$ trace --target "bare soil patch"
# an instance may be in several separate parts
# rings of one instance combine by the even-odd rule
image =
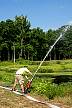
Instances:
[[[0,108],[49,108],[47,105],[35,102],[28,100],[26,97],[17,95],[11,92],[0,88]],[[60,108],[72,108],[72,107],[69,107],[65,105],[62,103],[56,103],[53,101],[49,102],[58,106],[60,106]],[[36,97],[36,99],[44,101],[44,99],[40,96],[38,97]]]

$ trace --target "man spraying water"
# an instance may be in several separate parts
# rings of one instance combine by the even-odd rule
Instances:
[[[27,84],[27,86],[28,90],[31,85],[32,81],[34,78],[36,74],[40,68],[46,58],[52,50],[56,44],[62,37],[69,28],[71,26],[66,26],[66,28],[64,28],[63,33],[60,34],[60,35],[54,43],[50,48],[49,50],[40,64],[34,74],[32,78],[31,77],[31,81],[30,79]]]
[[[26,84],[27,89],[29,89],[31,85],[31,83],[35,76],[38,71],[46,58],[52,50],[56,44],[65,33],[68,29],[69,27],[68,25],[64,30],[64,32],[60,34],[60,36],[58,38],[50,48],[49,50],[42,61],[38,67],[36,71],[31,79],[31,80],[28,81],[27,86]],[[23,82],[21,85],[22,91],[23,93],[24,91],[23,86]],[[14,89],[15,88],[17,80],[20,80],[18,79],[17,78],[14,85]],[[16,73],[17,75],[19,71],[20,74],[20,70],[19,69]],[[27,71],[32,75],[29,71],[29,70],[26,69],[26,71]],[[18,78],[18,76],[16,77]],[[23,71],[23,70],[22,69],[22,71]],[[22,76],[21,75],[21,77],[22,77]],[[23,78],[22,79],[23,81]]]
[[[19,83],[23,94],[24,93],[26,92],[25,88],[26,89],[24,85],[25,77],[28,81],[28,79],[27,75],[29,74],[29,76],[33,74],[25,67],[23,67],[21,68],[16,71],[15,80],[12,90],[13,91],[15,91],[16,87],[16,85]],[[29,88],[29,85],[26,87]]]

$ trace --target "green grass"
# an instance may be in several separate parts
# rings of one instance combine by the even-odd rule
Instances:
[[[45,62],[44,60],[44,62],[36,74],[34,81],[33,79],[32,87],[31,89],[32,93],[34,92],[38,94],[47,96],[50,100],[51,99],[57,96],[60,97],[64,97],[66,95],[72,96],[72,78],[71,80],[72,75],[72,60],[60,60],[62,61],[58,60],[60,61],[47,61]],[[36,62],[38,61],[34,62],[35,61],[31,62],[33,61],[23,61],[25,60],[20,61],[16,60],[18,61],[14,64],[13,62],[0,62],[0,84],[3,83],[6,85],[12,85],[14,82],[15,74],[16,70],[20,68],[21,67],[26,66],[24,65],[28,66],[29,70],[33,73],[36,72],[37,69],[39,65],[40,61]],[[61,77],[63,77],[62,78],[62,82],[58,84],[56,83],[54,83],[54,79],[58,77],[59,75],[60,77],[59,77],[60,79],[56,79],[59,80],[61,80]],[[69,80],[67,80],[68,76],[71,79]]]
[[[35,79],[32,85],[32,92],[34,92],[38,94],[47,96],[49,99],[52,99],[56,97],[63,97],[67,95],[68,95],[72,96],[72,82],[62,83],[58,85],[59,84],[51,83],[52,82],[48,79],[38,79],[40,80],[36,79]]]
[[[58,72],[54,73],[37,73],[36,76],[43,76],[47,77],[56,76],[72,76],[72,72],[61,72],[57,73]]]

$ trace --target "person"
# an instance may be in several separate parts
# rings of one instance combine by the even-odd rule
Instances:
[[[24,85],[25,77],[28,81],[28,76],[26,75],[32,75],[32,74],[25,66],[21,68],[16,71],[15,80],[12,90],[13,91],[15,91],[17,83],[18,84],[19,83],[23,94],[24,92],[25,94],[25,86]]]

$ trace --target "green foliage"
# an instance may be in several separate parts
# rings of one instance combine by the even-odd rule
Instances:
[[[40,80],[36,79],[35,82],[34,81],[32,86],[33,88],[32,87],[33,92],[35,92],[41,95],[46,95],[49,99],[53,99],[55,97],[63,97],[68,94],[69,94],[69,96],[72,91],[72,83],[71,82],[65,83],[58,85],[50,82],[50,84],[47,80],[46,82],[47,79],[42,79]]]
[[[10,72],[9,74],[9,72],[1,71],[0,72],[0,81],[7,83],[11,83],[10,84],[14,81],[14,74]]]
[[[62,62],[58,61],[55,63],[59,64]]]
[[[33,80],[31,89],[31,93],[36,93],[38,94],[47,96],[49,99],[53,99],[55,97],[64,97],[66,95],[72,95],[72,70],[71,72],[72,68],[72,60],[65,60],[61,61],[51,61],[49,62],[48,60],[48,65],[46,61],[46,67],[44,64],[44,66],[42,65],[38,71],[34,79]],[[10,86],[14,83],[14,79],[16,77],[14,76],[17,69],[26,65],[32,73],[36,72],[37,67],[38,69],[38,65],[35,61],[36,65],[33,64],[32,66],[32,63],[35,63],[28,60],[28,61],[23,60],[25,59],[21,59],[17,61],[16,61],[15,65],[13,62],[0,62],[0,84],[1,82],[5,84],[6,85],[10,85]],[[59,83],[57,82],[60,81]]]
[[[31,25],[29,20],[28,22],[27,16],[20,15],[22,16],[16,16],[14,20],[7,19],[6,21],[1,21],[0,24],[0,48],[1,52],[0,57],[1,57],[1,61],[7,60],[10,61],[8,60],[13,60],[14,56],[13,58],[14,50],[14,45],[15,47],[15,51],[16,59],[19,59],[21,57],[25,59],[26,60],[38,60],[42,61],[46,54],[50,48],[54,43],[56,40],[60,35],[60,33],[62,33],[64,34],[63,37],[59,40],[59,42],[55,45],[53,49],[50,53],[46,59],[47,60],[54,60],[71,59],[72,57],[72,25],[70,28],[65,34],[64,33],[64,29],[68,26],[67,25],[63,26],[60,28],[56,30],[49,29],[47,32],[44,32],[43,29],[39,28],[39,27],[31,29],[30,27]],[[44,65],[47,65],[48,62],[44,62]],[[58,64],[61,64],[59,63],[61,62],[57,61]],[[31,63],[34,64],[35,64],[35,62]],[[39,64],[38,61],[37,63]]]
[[[39,73],[53,73],[54,72],[53,69],[49,69],[46,67],[47,68],[42,67],[44,68],[40,68],[38,72]]]
[[[17,64],[21,64],[24,65],[22,64],[27,65],[29,64],[30,66],[30,60],[25,60],[21,58],[17,59],[16,58],[16,62]]]

